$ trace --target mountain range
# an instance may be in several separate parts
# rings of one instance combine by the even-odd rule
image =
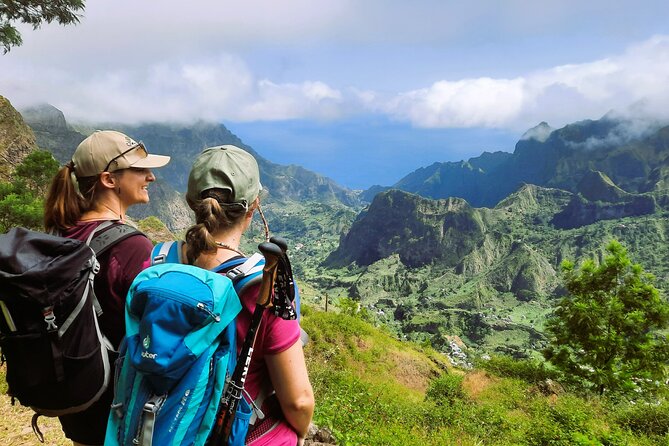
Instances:
[[[305,201],[311,200],[327,203],[336,202],[348,206],[359,206],[361,202],[356,193],[338,185],[334,181],[296,165],[280,165],[269,161],[243,142],[223,125],[203,122],[187,125],[156,123],[133,125],[125,125],[113,123],[98,123],[95,127],[68,125],[62,112],[51,105],[45,104],[20,111],[26,122],[33,130],[39,147],[51,151],[59,162],[64,163],[68,161],[78,144],[95,129],[117,129],[144,143],[149,151],[171,156],[170,164],[154,172],[158,180],[152,190],[152,203],[139,210],[133,209],[131,215],[136,218],[143,218],[150,215],[158,216],[172,231],[180,231],[192,224],[192,217],[181,196],[186,191],[188,175],[193,159],[205,148],[217,145],[234,144],[252,153],[258,162],[264,187],[268,192],[269,202],[286,200]]]
[[[580,180],[591,171],[602,171],[617,185],[629,193],[641,193],[653,191],[659,181],[666,181],[669,162],[669,127],[656,123],[642,123],[610,113],[599,120],[587,120],[568,125],[560,129],[552,129],[545,121],[527,131],[517,143],[513,153],[500,152],[486,153],[465,161],[433,164],[410,173],[391,187],[435,199],[451,197],[462,197],[474,206],[492,207],[524,184],[558,188],[576,192]],[[377,193],[381,188],[377,186],[373,190]]]
[[[301,166],[275,164],[244,143],[222,124],[200,122],[190,125],[156,123],[131,126],[96,124],[95,128],[116,128],[145,143],[150,151],[173,156],[171,164],[155,171],[159,179],[151,190],[151,203],[132,217],[155,216],[174,232],[179,232],[193,221],[182,195],[191,161],[206,146],[230,143],[246,148],[258,159],[264,186],[269,192],[266,210],[272,229],[289,240],[295,270],[301,281],[304,301],[318,306],[345,296],[357,300],[378,321],[400,336],[447,349],[452,335],[458,335],[468,346],[520,355],[532,354],[543,345],[543,323],[561,294],[560,263],[565,259],[577,260],[587,256],[601,257],[604,245],[611,238],[618,238],[629,250],[632,258],[657,276],[660,289],[669,286],[669,211],[669,128],[660,124],[646,125],[609,113],[600,120],[582,121],[555,130],[544,122],[525,133],[512,152],[483,153],[466,161],[433,164],[408,174],[392,187],[375,186],[359,194]],[[22,131],[12,140],[0,133],[0,155],[16,164],[22,153],[38,146],[49,150],[63,163],[92,127],[68,123],[60,111],[47,105],[11,113],[0,106],[4,124],[24,119],[32,131]],[[250,231],[250,241],[262,239],[262,228],[255,222]],[[0,170],[11,171],[0,159]]]

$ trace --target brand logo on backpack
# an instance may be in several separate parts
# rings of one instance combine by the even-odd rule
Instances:
[[[148,349],[150,346],[151,341],[150,336],[147,335],[143,340],[143,347],[146,349]]]
[[[156,353],[150,353],[146,351],[143,351],[141,354],[142,357],[148,359],[156,359],[157,355]]]

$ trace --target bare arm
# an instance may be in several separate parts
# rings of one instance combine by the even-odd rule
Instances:
[[[300,440],[306,436],[314,411],[314,397],[307,371],[301,343],[298,339],[293,345],[286,350],[275,355],[267,355],[265,359],[281,408],[286,419],[296,432]]]

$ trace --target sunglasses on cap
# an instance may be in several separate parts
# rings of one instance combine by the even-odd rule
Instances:
[[[130,152],[134,150],[140,149],[144,151],[145,156],[144,157],[148,156],[148,151],[142,141],[138,142],[138,143],[110,160],[103,171],[104,172],[108,172],[110,167],[112,163],[114,163],[118,164],[118,159],[124,156]]]

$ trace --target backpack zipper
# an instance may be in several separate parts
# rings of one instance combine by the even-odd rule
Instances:
[[[200,302],[193,302],[193,300],[183,297],[180,293],[171,292],[170,290],[160,289],[160,296],[168,299],[188,306],[199,310],[204,312],[213,318],[216,322],[220,322],[221,319],[219,315],[215,313],[210,309],[206,303]],[[147,292],[152,288],[147,288],[142,292]]]

